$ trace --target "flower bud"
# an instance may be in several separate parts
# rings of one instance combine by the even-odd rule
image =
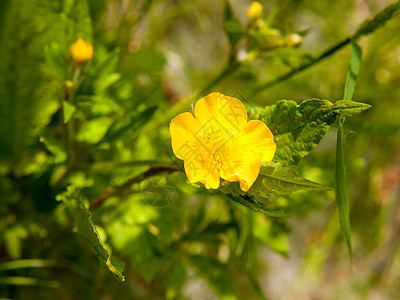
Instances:
[[[74,64],[79,65],[83,65],[87,63],[93,56],[93,45],[84,41],[81,37],[70,47],[69,52],[69,54]]]
[[[285,38],[286,45],[290,47],[294,47],[299,46],[302,41],[302,36],[298,34],[294,33],[293,33],[289,35]]]
[[[251,5],[248,7],[247,11],[247,15],[250,23],[256,23],[258,20],[262,18],[263,14],[263,7],[261,3],[257,1],[253,1]]]

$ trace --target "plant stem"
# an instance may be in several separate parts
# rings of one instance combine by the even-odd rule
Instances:
[[[99,206],[103,204],[107,199],[113,196],[120,195],[130,188],[134,184],[139,183],[144,180],[152,176],[167,172],[167,173],[171,173],[181,170],[177,167],[171,166],[160,166],[151,168],[139,175],[130,179],[123,184],[117,187],[108,187],[101,195],[91,202],[90,207],[91,210],[95,209]]]
[[[332,55],[345,46],[351,42],[351,38],[347,38],[330,48],[326,50],[316,58],[313,60],[303,64],[296,68],[284,74],[265,83],[256,86],[250,89],[245,93],[246,97],[251,98],[267,89],[280,83],[305,70],[316,64],[320,62],[326,58]]]
[[[389,20],[397,16],[400,10],[400,1],[395,1],[387,6],[376,14],[372,18],[368,18],[362,22],[358,29],[352,36],[345,39],[325,51],[315,59],[300,66],[280,76],[265,83],[256,86],[250,89],[244,93],[246,97],[252,97],[258,94],[271,87],[276,85],[309,68],[315,64],[330,56],[348,44],[353,40],[354,41],[358,40],[361,37],[372,33],[376,30],[380,28]]]

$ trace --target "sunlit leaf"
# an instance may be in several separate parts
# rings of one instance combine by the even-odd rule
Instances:
[[[121,117],[115,120],[106,133],[101,142],[112,142],[122,138],[127,135],[135,133],[137,135],[139,129],[146,123],[150,120],[157,108],[155,105],[141,112],[133,111],[129,112]]]
[[[359,74],[361,61],[362,52],[360,47],[354,42],[352,42],[351,47],[351,52],[350,59],[351,59],[347,76],[346,81],[344,95],[344,99],[351,100],[354,93],[357,78]]]
[[[120,281],[124,281],[125,279],[121,272],[112,264],[110,259],[110,255],[108,251],[104,246],[101,240],[98,232],[91,218],[91,214],[89,210],[85,207],[81,197],[75,188],[69,185],[66,192],[57,196],[57,200],[62,202],[66,205],[70,212],[74,220],[74,223],[77,229],[77,231],[86,242],[94,249],[97,254],[106,264],[108,268]]]
[[[3,276],[1,277],[0,278],[0,285],[11,285],[32,286],[39,286],[51,288],[58,288],[60,287],[60,283],[56,281],[54,281],[39,279],[30,277],[14,276]]]
[[[16,260],[8,261],[0,263],[0,270],[1,272],[11,270],[25,268],[36,268],[55,267],[63,265],[57,260],[45,259],[19,259],[21,260]]]
[[[110,126],[112,121],[110,118],[105,117],[101,117],[87,122],[82,126],[77,135],[77,141],[84,142],[92,144],[95,144],[99,142],[102,138]]]
[[[279,101],[274,105],[268,106],[263,109],[254,108],[250,110],[250,119],[259,119],[265,122],[274,134],[274,138],[277,148],[274,160],[283,162],[289,165],[296,165],[302,157],[305,157],[311,150],[315,148],[330,127],[335,121],[337,116],[341,116],[348,117],[362,112],[369,108],[370,105],[351,101],[343,100],[338,101],[334,104],[327,100],[312,99],[303,101],[299,104],[290,100],[283,100]]]
[[[346,172],[343,148],[343,127],[345,120],[345,116],[340,116],[337,137],[336,161],[335,172],[335,180],[336,184],[335,191],[336,200],[339,212],[339,218],[342,230],[344,232],[350,258],[353,260],[353,253],[351,241],[350,216],[349,213],[349,202],[347,194],[347,189]],[[362,53],[360,48],[353,40],[351,47],[350,63],[347,77],[344,92],[344,98],[351,100],[352,96],[354,92],[357,78],[359,73]]]
[[[253,235],[257,238],[264,243],[274,251],[286,257],[288,256],[289,246],[289,242],[287,234],[287,228],[285,231],[281,226],[277,225],[274,219],[267,218],[260,214],[255,214],[253,220]]]
[[[372,18],[370,19],[365,20],[360,26],[356,33],[355,33],[353,38],[354,40],[363,35],[367,35],[373,32],[377,29],[385,25],[386,22],[391,19],[398,15],[400,11],[400,1],[396,1],[387,6],[381,11]]]
[[[76,111],[76,107],[72,104],[66,101],[63,101],[63,121],[65,124],[68,123],[71,118],[75,112]]]
[[[340,117],[340,119],[337,136],[336,164],[335,169],[335,179],[336,183],[335,192],[336,200],[339,212],[339,218],[342,229],[345,235],[349,253],[351,259],[353,259],[353,254],[351,242],[350,218],[349,213],[349,204],[347,194],[347,190],[346,173],[344,156],[343,149],[343,126],[345,119]]]
[[[230,193],[235,196],[240,195],[246,195],[246,194],[255,196],[260,195],[266,198],[270,197],[273,193],[282,194],[288,194],[302,190],[329,190],[329,188],[319,184],[303,178],[296,172],[294,168],[286,166],[280,163],[269,162],[261,166],[259,175],[256,180],[247,193],[242,191],[238,182],[231,182],[219,188],[225,193]]]

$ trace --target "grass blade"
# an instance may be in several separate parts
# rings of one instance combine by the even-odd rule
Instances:
[[[346,170],[343,148],[343,126],[345,121],[345,117],[340,117],[337,135],[336,163],[335,170],[335,180],[336,184],[335,191],[335,196],[338,208],[340,225],[345,236],[350,258],[353,262],[354,257],[352,248],[351,239],[350,217],[349,212],[349,201],[347,195]],[[353,41],[351,45],[351,53],[349,69],[346,81],[344,93],[344,99],[351,100],[355,89],[357,77],[359,73],[362,53],[360,47]]]
[[[58,288],[60,287],[60,283],[56,281],[53,281],[40,279],[28,277],[14,276],[8,276],[6,277],[0,277],[0,285],[10,285],[31,286],[39,286],[51,288]]]
[[[351,100],[355,89],[356,83],[357,78],[359,73],[361,63],[361,59],[362,53],[361,48],[353,41],[351,45],[351,50],[349,70],[347,75],[345,87],[344,95],[343,99],[347,100]]]
[[[335,182],[336,180],[335,196],[338,208],[339,214],[339,218],[342,230],[345,236],[350,257],[351,260],[353,260],[353,253],[351,241],[350,216],[349,218],[349,203],[347,195],[346,174],[344,157],[343,148],[343,125],[345,121],[345,117],[341,117],[339,121],[339,126],[337,134],[336,164],[335,169]]]

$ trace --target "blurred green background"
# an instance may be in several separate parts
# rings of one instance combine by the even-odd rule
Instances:
[[[346,121],[344,142],[354,257],[354,263],[350,262],[344,237],[340,229],[334,192],[298,192],[288,196],[275,196],[271,201],[291,214],[293,218],[270,218],[188,184],[184,173],[175,171],[183,165],[172,153],[168,127],[170,120],[182,111],[190,111],[197,98],[212,90],[240,98],[250,107],[270,105],[281,99],[300,101],[311,98],[328,99],[333,102],[342,98],[350,57],[347,38],[352,37],[363,21],[373,17],[392,2],[384,0],[356,0],[320,1],[298,0],[260,1],[264,8],[263,18],[250,23],[246,12],[251,1],[107,0],[0,0],[0,299],[346,299],[398,299],[400,295],[400,105],[400,1],[395,2],[379,20],[379,28],[372,28],[370,34],[357,36],[357,41],[363,52],[361,67],[353,100],[372,104],[372,109]],[[303,177],[334,188],[334,174],[337,125],[333,125],[316,149],[301,161],[296,169]],[[93,59],[83,66],[74,65],[67,51],[79,37],[94,45]],[[320,54],[343,41],[343,47],[335,49],[324,59],[314,64]],[[276,83],[275,78],[291,72],[295,75]],[[116,268],[126,277],[124,282],[118,281]],[[296,70],[309,64],[301,73]]]

